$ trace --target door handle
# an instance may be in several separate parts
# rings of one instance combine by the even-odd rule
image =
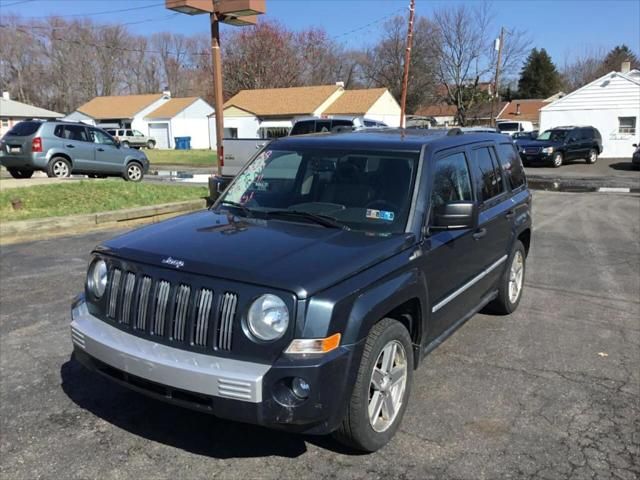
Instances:
[[[75,146],[71,144],[64,145],[68,148],[75,148]]]
[[[98,148],[97,151],[103,152],[105,150],[102,148]]]
[[[515,210],[510,210],[505,214],[505,218],[510,219],[514,217],[515,215]]]
[[[484,237],[487,233],[487,229],[485,228],[481,228],[474,232],[472,236],[473,236],[474,240],[478,240]]]

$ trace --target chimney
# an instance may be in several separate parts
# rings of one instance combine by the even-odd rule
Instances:
[[[339,81],[335,83],[337,87],[338,86],[344,88],[345,84],[343,81]]]
[[[623,61],[621,65],[621,73],[626,74],[630,72],[631,68],[631,62],[627,60],[628,61]]]
[[[6,100],[10,100],[10,92],[8,91],[3,91],[2,94],[2,98]]]
[[[521,115],[520,107],[520,103],[517,103],[516,106],[516,110],[515,115]]]

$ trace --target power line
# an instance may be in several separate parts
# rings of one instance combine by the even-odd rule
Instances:
[[[0,8],[5,7],[7,7],[19,5],[26,3],[28,3],[33,1],[35,0],[23,0],[19,1],[7,4],[0,4]]]
[[[142,6],[126,8],[124,9],[103,11],[72,14],[62,15],[50,15],[38,17],[28,17],[31,19],[44,19],[54,17],[62,18],[81,17],[87,17],[99,15],[108,15],[116,13],[127,12],[141,10],[150,8],[154,8],[166,5],[163,3],[155,3]],[[6,6],[15,5],[15,4],[6,5]],[[34,1],[32,0],[23,0],[26,1]]]

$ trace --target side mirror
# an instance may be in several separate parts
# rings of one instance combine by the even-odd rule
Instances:
[[[478,205],[474,202],[450,202],[443,205],[436,207],[434,211],[432,227],[438,230],[466,229],[477,228],[478,222]]]

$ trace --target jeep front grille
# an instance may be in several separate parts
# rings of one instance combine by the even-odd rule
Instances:
[[[238,299],[237,293],[225,292],[216,296],[213,290],[206,288],[197,288],[185,283],[172,283],[166,280],[158,279],[117,268],[110,268],[106,301],[106,318],[122,328],[130,328],[133,334],[160,337],[166,342],[209,349],[226,350],[231,349]]]

